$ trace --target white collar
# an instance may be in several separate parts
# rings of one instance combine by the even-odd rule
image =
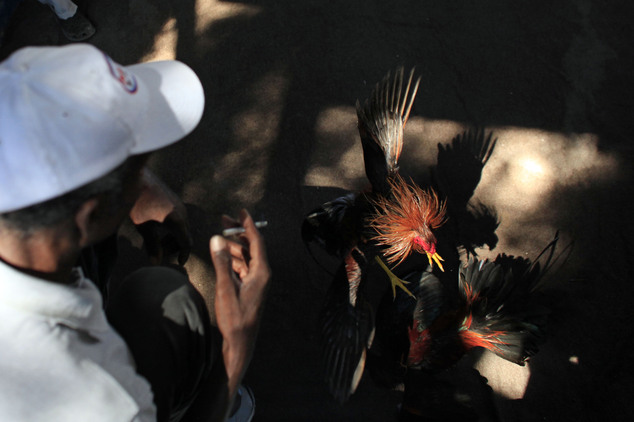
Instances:
[[[109,329],[102,307],[102,300],[101,295],[95,285],[83,275],[82,269],[78,267],[73,270],[78,282],[71,285],[59,284],[38,278],[22,272],[0,260],[0,305],[10,307],[22,312],[39,315],[56,323],[60,323],[75,329],[98,332],[102,332]]]

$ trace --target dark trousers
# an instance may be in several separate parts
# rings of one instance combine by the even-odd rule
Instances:
[[[9,22],[14,11],[17,7],[21,0],[2,0],[0,3],[0,44],[2,43],[2,39],[5,31],[9,24]]]
[[[149,267],[138,270],[130,275],[111,293],[106,310],[109,322],[125,340],[131,350],[137,365],[137,372],[151,383],[158,414],[158,422],[180,420],[214,370],[220,366],[223,371],[221,349],[221,334],[210,324],[206,306],[201,296],[191,285],[185,275],[174,269],[163,267]]]

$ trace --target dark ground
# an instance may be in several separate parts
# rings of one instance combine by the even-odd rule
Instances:
[[[207,108],[200,126],[186,140],[155,155],[151,165],[188,204],[197,244],[186,270],[196,279],[210,278],[207,240],[218,228],[220,215],[247,207],[256,218],[270,221],[264,232],[274,277],[257,351],[246,381],[256,391],[257,421],[394,421],[400,393],[383,390],[366,376],[350,402],[342,407],[330,400],[319,373],[316,320],[330,276],[309,257],[298,233],[304,213],[345,189],[357,190],[365,183],[353,103],[368,96],[373,84],[398,65],[415,66],[423,79],[406,133],[406,143],[401,162],[402,172],[424,181],[436,158],[437,142],[448,143],[455,134],[476,123],[495,131],[499,141],[476,192],[476,199],[495,208],[500,218],[499,243],[493,251],[479,250],[483,257],[503,252],[533,258],[559,228],[563,245],[575,241],[571,255],[551,280],[549,294],[555,304],[548,340],[527,368],[519,368],[483,353],[470,358],[448,375],[475,404],[484,420],[523,421],[634,421],[631,304],[633,289],[632,155],[634,39],[630,2],[581,0],[545,1],[367,0],[327,1],[89,0],[77,2],[95,23],[99,32],[89,41],[123,64],[172,57],[188,63],[199,74],[207,93]],[[0,52],[1,59],[23,45],[53,45],[66,43],[52,14],[34,0],[24,0],[17,10]],[[125,236],[122,241],[128,257],[141,256]],[[469,367],[474,365],[489,379],[489,390]]]

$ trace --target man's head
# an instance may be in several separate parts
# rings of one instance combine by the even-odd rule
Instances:
[[[93,243],[102,239],[114,230],[129,212],[139,194],[142,169],[147,161],[148,153],[130,157],[115,169],[98,179],[60,196],[31,206],[7,213],[0,214],[0,231],[4,228],[12,231],[16,235],[26,239],[32,234],[44,229],[57,227],[64,224],[75,226],[76,230],[86,235],[89,230],[91,239],[86,239],[84,243]]]
[[[25,226],[29,220],[38,219],[42,222],[59,219],[64,213],[77,211],[79,204],[92,196],[116,194],[124,187],[113,186],[126,180],[142,160],[135,158],[178,141],[193,130],[201,118],[204,106],[204,94],[199,80],[190,68],[177,61],[145,63],[125,67],[116,63],[101,51],[86,43],[60,47],[30,47],[19,50],[0,65],[0,218]]]

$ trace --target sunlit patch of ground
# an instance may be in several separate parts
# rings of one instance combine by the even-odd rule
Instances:
[[[315,132],[316,140],[311,163],[304,180],[304,185],[338,187],[351,190],[361,189],[368,184],[364,171],[363,154],[357,126],[357,118],[355,106],[342,106],[328,109],[321,112],[317,121]],[[436,162],[437,144],[446,142],[463,130],[464,124],[448,121],[432,121],[419,117],[411,116],[405,129],[403,150],[399,164],[402,168],[402,173],[409,175],[425,172]]]
[[[195,32],[197,36],[197,43],[196,47],[202,50],[212,48],[220,40],[204,36],[205,34],[214,24],[222,21],[238,17],[252,17],[261,12],[261,8],[257,6],[232,2],[224,2],[216,0],[198,0],[195,2],[196,14]],[[172,17],[165,22],[161,30],[156,34],[152,51],[144,56],[140,61],[172,60],[176,58],[177,45],[178,39],[178,28],[176,18]],[[146,1],[136,3],[130,7],[138,8],[139,13],[147,13],[148,8],[154,7]]]
[[[248,206],[262,199],[272,147],[279,134],[279,118],[282,112],[286,82],[282,71],[276,69],[258,79],[250,91],[249,106],[233,117],[230,124],[233,141],[228,150],[206,169],[209,175],[199,174],[185,186],[183,196],[185,200],[194,203],[198,200],[205,200],[207,196],[200,195],[207,187],[214,186],[230,187],[226,193],[228,198],[233,202]]]
[[[530,379],[530,363],[524,366],[520,366],[505,360],[490,352],[485,351],[479,360],[475,365],[475,369],[479,371],[481,375],[487,378],[489,386],[497,393],[508,399],[521,399],[524,395],[525,391]]]
[[[555,194],[563,189],[581,187],[607,183],[618,178],[619,168],[618,161],[612,156],[599,150],[597,136],[590,134],[578,134],[568,135],[531,129],[513,128],[493,129],[498,140],[494,153],[484,169],[481,181],[473,198],[494,207],[501,221],[498,233],[500,240],[497,250],[509,253],[524,254],[542,248],[559,228],[552,225],[557,205]],[[532,234],[526,232],[530,223]],[[538,240],[538,244],[530,243]],[[571,204],[558,204],[564,206]]]
[[[353,190],[361,189],[367,182],[363,168],[363,155],[356,124],[357,120],[355,107],[335,107],[322,111],[318,117],[315,130],[315,145],[311,160],[311,164],[304,179],[304,185],[337,187]]]

